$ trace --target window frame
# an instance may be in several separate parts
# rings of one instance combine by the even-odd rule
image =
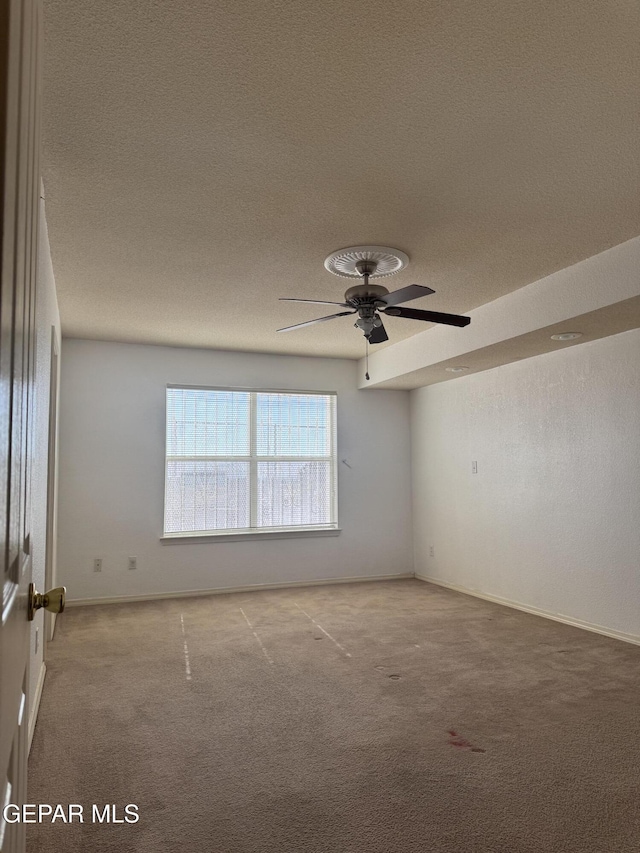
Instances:
[[[258,388],[237,386],[201,385],[170,383],[165,387],[164,466],[164,493],[162,534],[160,538],[163,543],[177,543],[184,540],[202,542],[212,539],[227,540],[254,538],[297,538],[311,536],[335,536],[341,532],[338,519],[337,391]],[[233,462],[244,462],[249,464],[249,512],[250,528],[226,528],[218,530],[203,530],[166,532],[168,466],[169,460]],[[214,391],[249,394],[249,455],[233,456],[168,456],[167,451],[167,431],[168,391],[173,389],[188,391]],[[330,506],[331,522],[319,525],[298,525],[274,527],[257,527],[258,462],[284,462],[321,461],[330,463]],[[284,456],[258,456],[257,451],[257,394],[279,394],[293,396],[314,396],[331,397],[330,451],[328,456],[308,455]]]

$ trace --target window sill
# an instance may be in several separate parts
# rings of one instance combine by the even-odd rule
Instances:
[[[239,532],[205,533],[182,533],[165,535],[159,538],[163,545],[184,544],[197,544],[218,541],[240,541],[276,539],[285,538],[299,538],[330,537],[339,536],[342,528],[303,528],[301,529],[276,529],[272,530],[260,529]]]

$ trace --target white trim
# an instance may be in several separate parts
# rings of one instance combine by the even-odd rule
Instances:
[[[4,800],[2,803],[3,813],[4,815],[4,809],[11,803],[13,787],[7,777],[4,793]],[[0,823],[0,850],[2,848],[7,825],[8,825],[7,821],[3,819]]]
[[[167,599],[171,599],[243,592],[251,592],[272,589],[280,589],[351,583],[402,580],[411,579],[415,576],[411,572],[388,575],[362,576],[339,578],[331,578],[302,581],[294,581],[278,583],[255,584],[231,587],[214,588],[139,595],[67,600],[66,607],[70,607],[101,604],[112,604]]]
[[[331,516],[337,526],[339,522],[338,507],[338,457],[337,434],[337,395],[335,395],[331,402],[331,418],[332,422],[330,438],[330,453],[332,462],[331,467]]]
[[[274,529],[260,528],[245,529],[238,531],[202,532],[166,534],[160,538],[161,544],[194,544],[207,543],[213,541],[232,541],[260,539],[305,538],[319,536],[337,536],[341,534],[342,528],[333,527],[329,528]]]
[[[170,463],[183,462],[205,463],[210,462],[217,463],[228,462],[249,465],[249,529],[263,532],[264,528],[258,526],[258,466],[262,463],[290,462],[295,463],[316,462],[329,463],[329,508],[330,522],[322,525],[307,525],[306,529],[330,526],[336,528],[338,523],[337,508],[337,421],[336,392],[269,391],[261,389],[219,388],[168,384],[166,388],[165,425],[165,469],[163,527],[163,538],[176,535],[166,531],[167,519],[167,499]],[[249,453],[220,456],[216,454],[169,455],[169,394],[173,391],[218,391],[228,394],[240,394],[248,397]],[[264,455],[258,453],[257,397],[271,394],[286,397],[320,396],[327,400],[329,405],[329,454]],[[195,535],[216,534],[226,534],[234,539],[239,531],[226,529],[199,531]]]
[[[257,441],[257,398],[255,393],[251,392],[249,395],[249,509],[249,528],[257,528],[258,506],[258,491],[257,487],[258,481]]]
[[[165,386],[168,389],[206,390],[232,392],[278,394],[308,395],[332,396],[337,397],[337,391],[287,389],[257,388],[253,386],[249,387],[239,386],[224,386],[198,385],[169,383]]]
[[[306,461],[331,461],[331,455],[317,456],[261,456],[252,450],[249,455],[243,456],[196,455],[186,456],[172,455],[166,458],[173,462],[185,461],[190,462],[238,462],[249,461],[254,459],[258,462],[278,462],[289,461],[293,462]]]
[[[40,705],[46,673],[46,664],[42,662],[30,710],[28,730],[28,751],[30,751]]]
[[[463,587],[438,579],[421,575],[416,573],[416,579],[505,606],[575,627],[596,633],[640,646],[640,636],[621,632],[565,615],[553,613],[506,599]]]

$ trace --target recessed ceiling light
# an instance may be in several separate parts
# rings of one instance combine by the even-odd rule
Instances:
[[[457,373],[467,371],[469,368],[466,366],[452,366],[454,367],[450,367],[444,368],[448,372]]]
[[[582,336],[582,333],[577,333],[573,332],[571,333],[563,333],[552,335],[551,338],[553,340],[563,341],[572,340],[576,339]]]

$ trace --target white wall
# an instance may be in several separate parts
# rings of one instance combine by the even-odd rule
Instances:
[[[40,592],[44,592],[45,576],[47,516],[48,456],[51,353],[52,333],[60,342],[60,323],[43,201],[41,199],[39,215],[39,234],[36,309],[36,367],[34,405],[34,455],[32,463],[31,496],[31,525],[33,581]],[[39,610],[31,624],[30,699],[30,709],[37,710],[34,702],[38,680],[42,675],[44,628],[44,610]],[[38,649],[36,653],[36,631],[38,636]]]
[[[88,599],[346,577],[386,575],[413,572],[411,535],[409,393],[402,391],[358,391],[356,384],[357,362],[351,361],[172,348],[64,339],[62,350],[60,419],[59,582],[67,584],[69,599]],[[338,458],[347,459],[351,468],[339,463],[339,524],[343,531],[338,537],[247,541],[162,544],[164,471],[165,387],[169,383],[338,391]],[[93,573],[93,559],[103,558],[103,572]],[[137,556],[138,570],[128,570],[127,557]]]
[[[412,392],[413,513],[415,536],[415,570],[417,574],[640,638],[640,329],[420,389]],[[477,459],[478,473],[472,475],[472,461]]]

